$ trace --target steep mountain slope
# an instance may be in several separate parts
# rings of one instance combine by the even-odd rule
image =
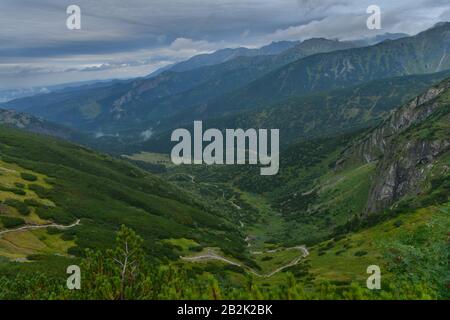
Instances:
[[[123,107],[123,112],[121,116],[122,121],[128,119],[132,121],[137,114],[145,121],[144,128],[149,126],[156,127],[159,122],[167,118],[181,113],[190,107],[196,107],[199,103],[203,105],[209,100],[227,93],[242,87],[263,75],[288,63],[307,56],[322,52],[329,52],[351,48],[356,46],[354,43],[323,39],[309,39],[277,55],[250,57],[239,57],[222,64],[214,66],[217,69],[227,68],[227,72],[222,74],[196,86],[191,89],[156,101],[150,107],[141,101]]]
[[[428,90],[398,110],[348,151],[351,155],[350,159],[356,155],[365,162],[370,163],[379,161],[376,170],[375,180],[370,191],[367,206],[367,212],[377,212],[389,206],[406,195],[416,196],[427,189],[431,173],[439,175],[435,168],[437,159],[448,156],[450,149],[450,80],[447,80]],[[338,163],[343,166],[348,160],[344,158]],[[443,174],[448,173],[448,167],[443,166]],[[445,180],[440,182],[445,184]]]
[[[209,54],[203,54],[197,55],[185,61],[180,62],[173,65],[167,66],[153,72],[149,77],[154,77],[166,71],[182,72],[206,66],[209,66],[223,63],[238,57],[250,57],[266,55],[276,55],[298,44],[298,41],[280,41],[278,42],[274,42],[261,48],[251,49],[243,47],[222,49]]]
[[[422,74],[442,71],[450,68],[450,23],[441,23],[430,29],[413,36],[391,41],[386,41],[374,46],[366,47],[313,55],[289,64],[264,76],[245,87],[225,96],[209,102],[196,110],[199,115],[206,114],[217,114],[254,107],[285,99],[292,96],[298,96],[321,91],[346,87],[372,80],[405,75]]]
[[[382,79],[409,75],[430,74],[440,70],[447,71],[450,67],[449,49],[450,43],[450,23],[443,23],[417,35],[384,42],[371,47],[355,48],[311,55],[279,68],[263,76],[242,88],[214,97],[233,87],[240,87],[254,75],[254,68],[244,68],[245,64],[216,81],[208,81],[190,90],[159,100],[150,106],[143,104],[131,104],[121,110],[119,122],[102,119],[109,132],[120,132],[121,137],[111,144],[118,146],[120,141],[129,145],[138,142],[153,146],[155,151],[161,144],[157,141],[146,142],[148,135],[143,138],[142,133],[150,131],[153,138],[157,138],[160,133],[173,128],[192,124],[192,120],[206,120],[216,123],[211,119],[230,115],[257,108],[264,108],[262,112],[248,114],[247,118],[258,117],[249,121],[251,125],[265,124],[264,117],[269,122],[277,122],[286,128],[286,123],[293,125],[291,132],[296,136],[312,136],[316,133],[323,133],[324,128],[329,129],[331,135],[335,126],[351,128],[352,125],[361,126],[382,115],[369,109],[362,110],[357,101],[343,101],[338,97],[339,107],[344,106],[339,117],[329,118],[330,108],[334,108],[334,100],[325,98],[329,91],[349,88],[347,92],[352,98],[351,87],[360,85],[369,93],[374,90],[374,97],[361,95],[363,104],[378,106],[372,99],[376,100],[383,85]],[[276,56],[265,58],[274,60],[268,66],[277,65],[277,60],[294,51],[301,45],[326,52],[327,48],[336,48],[332,41],[321,39],[312,39]],[[401,99],[401,92],[408,93],[407,90],[392,90],[392,101],[385,104],[392,107],[405,101]],[[294,123],[286,122],[283,111],[290,112],[299,105],[299,109],[293,112]],[[265,108],[274,104],[282,106],[285,100],[293,97],[284,110]],[[377,81],[374,89],[362,86],[365,82]],[[421,92],[412,88],[411,93],[403,96],[409,98]],[[313,103],[321,104],[317,112],[314,108]],[[243,120],[236,124],[245,125],[245,115]],[[304,103],[302,97],[317,94],[306,99]],[[330,122],[335,121],[326,125],[326,116]],[[231,62],[236,63],[240,59],[236,59]],[[354,98],[358,99],[358,93]]]
[[[372,81],[356,86],[299,97],[295,97],[267,106],[220,117],[207,118],[203,123],[205,128],[279,128],[281,137],[280,142],[283,147],[302,139],[309,139],[343,133],[361,128],[373,126],[389,115],[392,110],[428,89],[431,86],[450,76],[450,71],[444,71],[439,73],[398,77]],[[160,122],[159,128],[167,127],[172,129],[162,133],[155,133],[147,142],[134,144],[130,142],[128,146],[129,150],[139,150],[163,152],[169,152],[171,148],[170,135],[173,129],[179,127],[185,127],[191,129],[193,121],[198,119],[197,115],[190,110]]]
[[[353,86],[369,81],[391,77],[438,72],[450,68],[449,47],[450,23],[442,23],[415,36],[386,41],[371,47],[355,48],[356,44],[322,39],[313,39],[305,41],[276,55],[248,57],[238,57],[217,65],[206,66],[182,72],[165,72],[151,79],[138,79],[99,88],[51,94],[11,101],[5,107],[27,112],[60,123],[90,132],[102,137],[120,136],[126,143],[146,140],[152,133],[168,130],[167,124],[176,119],[188,115],[188,119],[205,119],[257,107],[267,106],[294,96],[299,96]]]
[[[74,130],[58,125],[30,115],[12,110],[8,110],[0,109],[0,125],[8,126],[26,130],[27,131],[46,135],[72,141],[82,141],[88,144],[88,139],[83,135],[74,131]]]
[[[295,97],[274,105],[257,110],[209,121],[208,122],[212,127],[279,128],[283,139],[282,143],[286,145],[300,139],[327,136],[370,126],[388,116],[391,111],[426,90],[431,86],[450,76],[450,71],[445,71],[440,73],[400,77],[371,81],[358,86],[300,97]]]
[[[190,70],[209,65],[219,64],[233,59],[237,57],[244,57],[266,55],[277,55],[285,51],[284,55],[288,55],[292,54],[296,51],[302,50],[301,41],[278,41],[257,49],[239,48],[230,48],[222,49],[210,54],[200,54],[189,59],[172,65],[166,66],[152,73],[149,77],[153,77],[167,71],[181,72]],[[353,46],[364,46],[373,45],[388,40],[393,40],[408,36],[407,34],[401,33],[386,33],[377,36],[350,42],[347,42],[347,47],[342,47],[341,49],[349,48]],[[300,47],[287,51],[287,50],[296,46]],[[315,50],[312,54],[319,52],[326,52]],[[309,55],[304,51],[304,56]],[[314,41],[319,39],[310,39]],[[310,40],[306,40],[307,43]]]
[[[136,128],[141,132],[147,130],[163,118],[178,112],[188,107],[195,105],[237,89],[247,84],[265,74],[283,65],[311,54],[349,48],[356,46],[351,43],[320,39],[312,39],[303,42],[288,50],[278,55],[246,57],[238,57],[217,65],[206,66],[182,72],[176,72],[168,71],[149,79],[138,79],[121,83],[114,83],[110,86],[84,89],[77,91],[50,94],[16,100],[6,103],[5,107],[41,116],[49,120],[96,133],[116,134],[122,131],[126,134],[128,128]],[[134,138],[140,138],[138,133]]]
[[[178,188],[125,162],[102,155],[80,146],[43,136],[25,133],[14,129],[0,127],[0,256],[14,257],[22,259],[33,253],[47,253],[41,242],[48,235],[44,229],[38,231],[28,230],[13,232],[16,227],[34,225],[45,226],[53,223],[68,227],[55,233],[61,235],[56,240],[61,244],[59,253],[79,255],[84,248],[105,248],[112,239],[116,230],[122,223],[131,226],[145,239],[145,247],[151,258],[175,258],[173,248],[166,240],[184,238],[193,239],[202,245],[215,246],[240,257],[244,243],[239,232],[229,219],[233,208],[220,210],[195,198]],[[39,241],[35,239],[37,231],[43,238]]]

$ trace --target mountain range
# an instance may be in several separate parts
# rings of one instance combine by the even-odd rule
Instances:
[[[373,46],[363,47],[355,43],[323,39],[312,39],[297,43],[285,50],[278,48],[281,52],[267,55],[263,54],[235,57],[221,63],[199,67],[180,72],[166,71],[157,76],[103,85],[99,88],[84,88],[67,92],[53,93],[7,102],[3,107],[33,114],[107,140],[105,144],[136,144],[149,139],[148,132],[159,133],[195,120],[215,118],[254,108],[266,107],[290,98],[350,87],[369,81],[394,77],[433,73],[448,69],[450,62],[448,54],[450,23],[438,25],[415,36],[384,41]],[[202,61],[207,64],[209,60],[202,56],[194,60]]]

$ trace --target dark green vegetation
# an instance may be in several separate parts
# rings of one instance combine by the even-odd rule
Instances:
[[[25,224],[25,222],[23,219],[19,218],[3,216],[0,218],[2,225],[6,228],[12,228],[21,226]]]
[[[257,168],[250,166],[218,167],[200,168],[193,174],[210,183],[215,181],[228,182],[243,191],[261,194],[271,202],[273,208],[289,221],[289,229],[283,237],[283,243],[289,247],[301,243],[311,243],[326,239],[335,233],[353,231],[357,226],[376,222],[382,219],[382,212],[398,201],[403,200],[394,211],[400,212],[409,208],[417,208],[447,201],[449,193],[448,179],[449,135],[450,131],[449,104],[450,81],[446,80],[404,105],[374,129],[337,136],[305,141],[289,146],[281,155],[279,174],[273,177],[260,176]],[[291,228],[299,231],[294,234],[290,232]],[[417,197],[424,193],[428,196]]]
[[[207,121],[211,127],[274,128],[280,128],[282,137],[282,143],[286,145],[301,139],[308,139],[317,137],[330,136],[341,133],[369,127],[385,118],[396,107],[405,103],[414,97],[425,91],[431,86],[450,76],[449,70],[439,73],[390,78],[372,81],[354,87],[301,97],[292,98],[272,106],[223,118]]]
[[[41,218],[67,225],[81,218],[81,225],[65,230],[49,229],[39,236],[43,242],[48,237],[77,257],[48,254],[28,255],[29,264],[0,261],[0,298],[125,299],[194,299],[248,298],[285,299],[445,299],[447,295],[445,288],[447,247],[449,178],[448,127],[450,81],[445,81],[403,106],[375,128],[330,138],[305,141],[292,145],[283,152],[280,174],[269,180],[251,167],[165,167],[164,156],[150,155],[166,169],[159,178],[125,162],[72,144],[7,128],[0,129],[0,147],[3,179],[26,193],[23,201],[5,199],[6,208],[26,207]],[[120,256],[124,237],[136,248],[137,270],[123,276],[113,258]],[[72,292],[65,289],[65,267],[76,262],[82,265],[85,290]],[[290,262],[297,256],[287,248],[307,243],[309,255],[299,263],[267,278],[256,277],[247,271],[269,272]],[[245,265],[246,269],[221,262],[187,262],[178,260],[179,256],[194,256],[203,254],[209,250]],[[379,264],[383,271],[383,290],[376,292],[365,289],[366,269],[369,264]],[[399,171],[389,201],[377,198],[377,191],[389,182],[384,166],[393,164]],[[23,218],[2,215],[3,228],[12,228],[28,224]],[[111,251],[114,234],[122,223],[132,227],[142,240],[125,228],[119,234],[119,245]],[[412,155],[426,160],[416,161],[407,150],[397,151],[400,146],[428,145]],[[31,239],[12,234],[29,246]],[[14,170],[20,173],[12,180],[8,175]],[[402,185],[403,194],[396,191],[395,185]],[[412,167],[403,169],[402,163],[413,163]],[[5,189],[2,194],[14,195],[14,191]],[[371,210],[373,203],[383,209]],[[425,172],[419,178],[415,172]],[[419,190],[406,186],[421,186]]]
[[[216,210],[207,204],[191,197],[184,191],[138,168],[105,155],[101,155],[82,147],[42,136],[26,134],[12,129],[0,128],[0,142],[1,162],[15,164],[20,168],[46,175],[47,188],[35,183],[36,176],[29,173],[21,173],[22,179],[29,182],[29,189],[43,199],[50,200],[55,206],[38,205],[35,212],[42,219],[49,220],[66,225],[72,223],[77,219],[81,219],[81,226],[67,231],[77,244],[69,252],[78,256],[84,248],[103,248],[107,247],[119,225],[124,224],[131,226],[144,237],[146,248],[155,259],[176,258],[170,247],[161,242],[162,239],[189,237],[206,246],[216,246],[233,255],[240,255],[244,243],[234,226],[226,220],[226,214]],[[33,201],[5,200],[4,205],[16,208],[23,214],[27,214]],[[7,218],[3,222],[9,226],[14,222]],[[2,192],[13,194],[12,190]]]
[[[50,275],[41,272],[42,262],[36,261],[33,266],[34,272],[19,266],[5,270],[0,261],[0,270],[4,275],[0,275],[0,299],[187,299],[369,299],[425,299],[448,298],[448,292],[443,284],[446,278],[447,265],[443,261],[442,256],[447,254],[448,250],[441,236],[445,229],[440,224],[443,215],[437,215],[431,225],[411,226],[416,229],[413,236],[406,230],[397,231],[398,235],[393,239],[385,237],[383,244],[388,250],[385,267],[391,272],[388,281],[383,280],[384,288],[379,291],[369,291],[357,282],[348,283],[344,286],[324,280],[312,281],[309,275],[314,268],[309,261],[305,261],[300,268],[290,270],[291,274],[279,287],[268,287],[251,276],[246,276],[241,286],[224,286],[212,275],[178,265],[160,266],[146,263],[145,251],[142,245],[143,240],[131,230],[123,226],[117,234],[115,246],[107,250],[88,250],[81,264],[83,272],[82,290],[69,291],[65,287],[65,278],[60,275]],[[356,241],[352,236],[328,247],[327,255],[333,255],[331,251],[334,246],[339,246],[344,241],[348,245]],[[51,265],[55,268],[64,268],[64,260],[52,258]],[[331,266],[339,270],[339,258],[331,258]],[[380,230],[371,230],[371,236],[376,236]],[[129,264],[129,268],[122,268],[126,258]],[[324,260],[321,268],[331,268]],[[443,220],[448,222],[448,216]],[[448,214],[448,206],[445,213]]]

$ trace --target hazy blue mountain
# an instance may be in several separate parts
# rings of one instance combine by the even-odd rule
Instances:
[[[223,63],[182,72],[167,71],[154,78],[119,82],[107,86],[62,92],[17,100],[4,104],[7,108],[15,109],[103,137],[118,137],[125,144],[147,141],[151,136],[192,120],[215,118],[256,108],[262,108],[293,97],[299,97],[327,91],[348,88],[370,81],[412,75],[426,74],[450,69],[450,23],[442,23],[415,36],[386,41],[373,46],[354,48],[355,44],[324,39],[310,39],[275,55],[236,58]]]
[[[407,37],[411,36],[405,33],[383,33],[385,34],[380,34],[373,37],[366,38],[359,40],[355,41],[362,44],[361,46],[367,45],[365,46],[374,45],[380,43],[387,40],[395,40],[406,37]]]
[[[96,88],[110,85],[117,82],[124,82],[128,80],[116,80],[112,79],[110,80],[96,80],[86,81],[72,82],[54,85],[36,87],[22,88],[0,89],[0,103],[4,103],[10,101],[22,98],[51,93],[65,91],[77,91],[90,88]]]
[[[439,72],[450,68],[450,23],[442,23],[415,36],[386,41],[374,46],[364,47],[313,55],[293,62],[265,75],[247,86],[232,93],[209,102],[201,108],[200,113],[211,115],[228,111],[239,110],[264,105],[294,96],[298,96],[333,89],[343,88],[372,80],[398,76]]]
[[[280,41],[278,42],[272,42],[271,44],[258,48],[252,49],[243,47],[222,49],[208,54],[203,54],[197,55],[187,60],[160,68],[148,76],[150,77],[154,77],[166,71],[183,72],[205,66],[209,66],[219,64],[233,59],[239,57],[250,57],[262,55],[276,55],[298,44],[298,41]]]
[[[24,88],[4,89],[0,90],[0,103],[8,102],[9,101],[39,94],[48,93],[51,91],[48,88],[44,87],[34,87],[30,88]]]
[[[151,121],[156,122],[165,117],[175,114],[179,111],[235,90],[248,84],[265,74],[293,61],[318,52],[327,52],[349,48],[355,46],[351,43],[322,39],[312,39],[303,42],[277,55],[262,55],[250,57],[241,56],[217,65],[207,66],[183,72],[177,72],[167,71],[155,77],[148,79],[141,78],[132,81],[112,82],[108,85],[82,87],[79,91],[75,89],[29,98],[20,99],[6,103],[4,107],[26,112],[66,125],[94,132],[105,131],[111,134],[115,134],[119,128],[142,126],[143,121]],[[273,52],[273,46],[268,46],[264,52]]]

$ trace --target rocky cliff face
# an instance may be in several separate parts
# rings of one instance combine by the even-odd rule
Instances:
[[[366,212],[377,212],[389,206],[406,195],[416,195],[421,193],[424,188],[423,184],[434,164],[435,159],[450,149],[450,140],[427,141],[412,141],[402,145],[392,145],[378,165],[374,182],[372,186],[366,208]]]
[[[23,113],[18,112],[13,110],[0,109],[0,125],[4,125],[13,127],[36,133],[57,137],[62,139],[71,140],[74,138],[75,134],[72,130],[55,124],[50,123],[40,118],[36,117]]]
[[[450,99],[442,98],[450,94],[450,78],[437,86],[430,89],[404,106],[398,109],[385,121],[355,144],[352,148],[348,149],[344,156],[339,163],[339,166],[345,165],[346,162],[355,157],[361,161],[368,163],[378,161],[376,172],[369,195],[366,209],[367,213],[379,211],[389,206],[406,195],[414,195],[423,191],[423,184],[436,158],[445,153],[450,151],[450,131],[444,127],[444,133],[439,135],[426,134],[435,123],[450,123],[449,110]],[[425,123],[427,128],[423,128]]]
[[[450,87],[450,80],[443,83],[438,87],[431,88],[426,92],[416,98],[406,105],[394,111],[392,115],[358,143],[356,149],[356,153],[366,162],[371,162],[377,160],[384,155],[389,144],[393,137],[408,129],[411,125],[419,123],[425,119],[439,107],[438,103],[434,101],[442,92]]]

